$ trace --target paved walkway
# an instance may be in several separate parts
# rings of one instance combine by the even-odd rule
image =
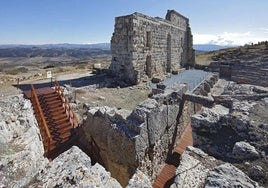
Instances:
[[[173,75],[169,78],[165,79],[163,82],[163,84],[168,85],[166,86],[172,85],[177,82],[183,83],[187,83],[188,87],[189,90],[191,91],[205,79],[210,73],[202,70],[190,69],[179,73],[180,74],[174,75]],[[152,87],[156,87],[156,84],[153,84]]]

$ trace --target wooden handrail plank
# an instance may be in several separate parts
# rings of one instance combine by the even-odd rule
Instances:
[[[49,141],[48,139],[48,146],[47,150],[50,151],[50,144],[52,140],[52,138],[47,124],[42,110],[39,101],[37,94],[33,85],[32,83],[31,86],[31,100],[33,100],[33,103],[37,104],[35,106],[36,108],[35,109],[37,110],[37,114],[39,115],[40,120],[39,120],[41,124],[39,125],[43,128],[45,128],[45,132],[47,137],[48,137]]]

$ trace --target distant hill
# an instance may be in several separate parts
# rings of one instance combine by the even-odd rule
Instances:
[[[33,57],[37,56],[54,57],[64,55],[75,57],[82,56],[88,56],[104,54],[110,54],[110,43],[83,44],[75,44],[63,43],[61,44],[54,44],[32,45],[13,44],[9,45],[0,45],[0,57]],[[233,47],[235,46],[223,46],[211,44],[197,44],[193,46],[196,51],[196,54],[202,53],[210,51],[214,51],[227,48]]]
[[[0,58],[5,58],[10,57],[14,58],[15,57],[23,57],[27,58],[38,57],[71,57],[80,58],[91,57],[101,55],[109,55],[110,53],[110,49],[99,48],[89,47],[78,47],[77,45],[76,49],[74,46],[65,47],[61,46],[62,47],[56,46],[50,46],[49,45],[45,46],[39,47],[33,46],[32,47],[26,46],[0,48]]]
[[[197,53],[203,52],[214,51],[218,50],[223,49],[234,47],[236,46],[224,46],[212,44],[195,44],[194,46],[193,44],[193,48],[197,51]]]
[[[80,49],[78,48],[85,49],[91,49],[93,48],[106,50],[110,50],[110,43],[105,43],[87,44],[75,44],[63,43],[61,44],[50,44],[36,45],[32,45],[14,44],[0,45],[0,49],[15,48],[32,48],[49,49],[61,48],[70,49]]]

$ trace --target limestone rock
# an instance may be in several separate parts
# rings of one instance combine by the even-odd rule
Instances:
[[[139,170],[136,171],[136,172],[129,181],[128,186],[127,184],[127,188],[138,188],[136,187],[143,188],[151,188],[152,186],[152,185],[149,179],[144,173]]]
[[[240,142],[236,142],[233,148],[232,153],[232,154],[234,158],[243,160],[248,159],[253,159],[259,157],[259,153],[256,151],[255,147],[246,142],[242,141]]]
[[[252,180],[241,171],[232,165],[228,163],[226,163],[219,166],[218,166],[212,170],[207,174],[206,182],[204,187],[206,188],[219,187],[237,187],[250,188],[254,188],[259,187],[258,183]]]
[[[152,78],[152,83],[159,83],[163,81],[163,78],[159,77],[160,76],[156,76]]]
[[[191,123],[192,121],[192,126],[196,131],[201,132],[216,133],[217,130],[221,128],[221,127],[218,123],[221,117],[228,114],[229,113],[229,109],[221,105],[215,105],[215,107],[211,108],[202,108],[201,112],[202,113],[193,115],[192,118]]]
[[[60,155],[46,166],[45,169],[41,170],[37,176],[34,182],[29,185],[29,187],[104,187],[111,187],[116,188],[121,186],[115,179],[110,176],[110,173],[105,170],[102,166],[97,163],[92,166],[90,158],[77,147],[73,146],[72,148],[65,152]]]
[[[137,84],[143,80],[147,80],[147,77],[151,78],[154,77],[152,81],[157,83],[161,80],[161,76],[171,72],[175,73],[181,67],[180,64],[183,66],[194,62],[194,52],[192,48],[192,39],[191,30],[189,26],[189,20],[179,14],[173,10],[168,10],[165,21],[165,19],[151,17],[138,13],[134,13],[130,15],[118,17],[115,19],[114,32],[111,41],[111,48],[112,60],[109,69],[112,75],[131,84]],[[177,26],[182,29],[178,31]],[[167,43],[168,45],[168,51],[167,48]]]
[[[249,177],[253,179],[254,180],[258,180],[260,178],[264,178],[266,174],[265,175],[265,171],[261,166],[257,165],[255,166],[253,166],[248,169],[248,173]]]
[[[88,112],[82,128],[85,135],[84,143],[88,145],[86,147],[94,149],[94,151],[100,155],[97,160],[99,160],[123,186],[127,186],[129,180],[136,171],[136,168],[140,170],[152,180],[157,174],[162,166],[162,162],[164,161],[172,143],[174,138],[174,134],[179,134],[185,128],[187,120],[189,120],[192,112],[191,107],[187,104],[182,112],[184,121],[177,124],[177,119],[180,109],[183,92],[184,94],[187,88],[185,84],[180,84],[173,88],[167,87],[163,94],[158,94],[158,99],[150,98],[140,103],[132,112],[121,109],[119,110],[114,108],[104,107],[99,107],[91,108]]]
[[[17,187],[26,186],[37,173],[43,167],[48,163],[47,159],[43,157],[44,151],[39,129],[31,107],[31,103],[29,100],[25,100],[22,95],[18,95],[5,98],[4,100],[0,100],[0,160],[0,182],[1,182],[0,186],[7,187]]]
[[[176,171],[175,176],[174,184],[171,186],[172,188],[191,187],[201,187],[204,185],[207,174],[212,167],[216,166],[216,160],[212,157],[210,157],[205,153],[202,150],[189,146],[183,154],[182,153],[180,164]],[[199,161],[201,160],[205,161],[203,162]]]
[[[204,187],[208,188],[215,187],[255,187],[259,187],[258,183],[252,180],[245,174],[240,170],[231,164],[227,163],[223,163],[223,162],[215,159],[215,158],[208,155],[201,150],[193,147],[189,146],[183,154],[182,153],[180,164],[176,171],[174,183],[171,187],[174,188],[188,187],[190,188],[197,187],[195,188]]]

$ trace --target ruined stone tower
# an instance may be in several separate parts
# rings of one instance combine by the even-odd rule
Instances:
[[[166,20],[158,17],[154,18],[138,13],[134,13],[130,15],[118,17],[115,18],[115,26],[113,35],[111,41],[111,45],[112,61],[110,67],[110,73],[131,84],[136,84],[140,82],[142,78],[147,76],[150,78],[155,75],[162,75],[180,69],[181,67],[193,64],[194,60],[194,52],[192,46],[192,36],[189,24],[189,20],[185,17],[173,10],[167,10]]]

